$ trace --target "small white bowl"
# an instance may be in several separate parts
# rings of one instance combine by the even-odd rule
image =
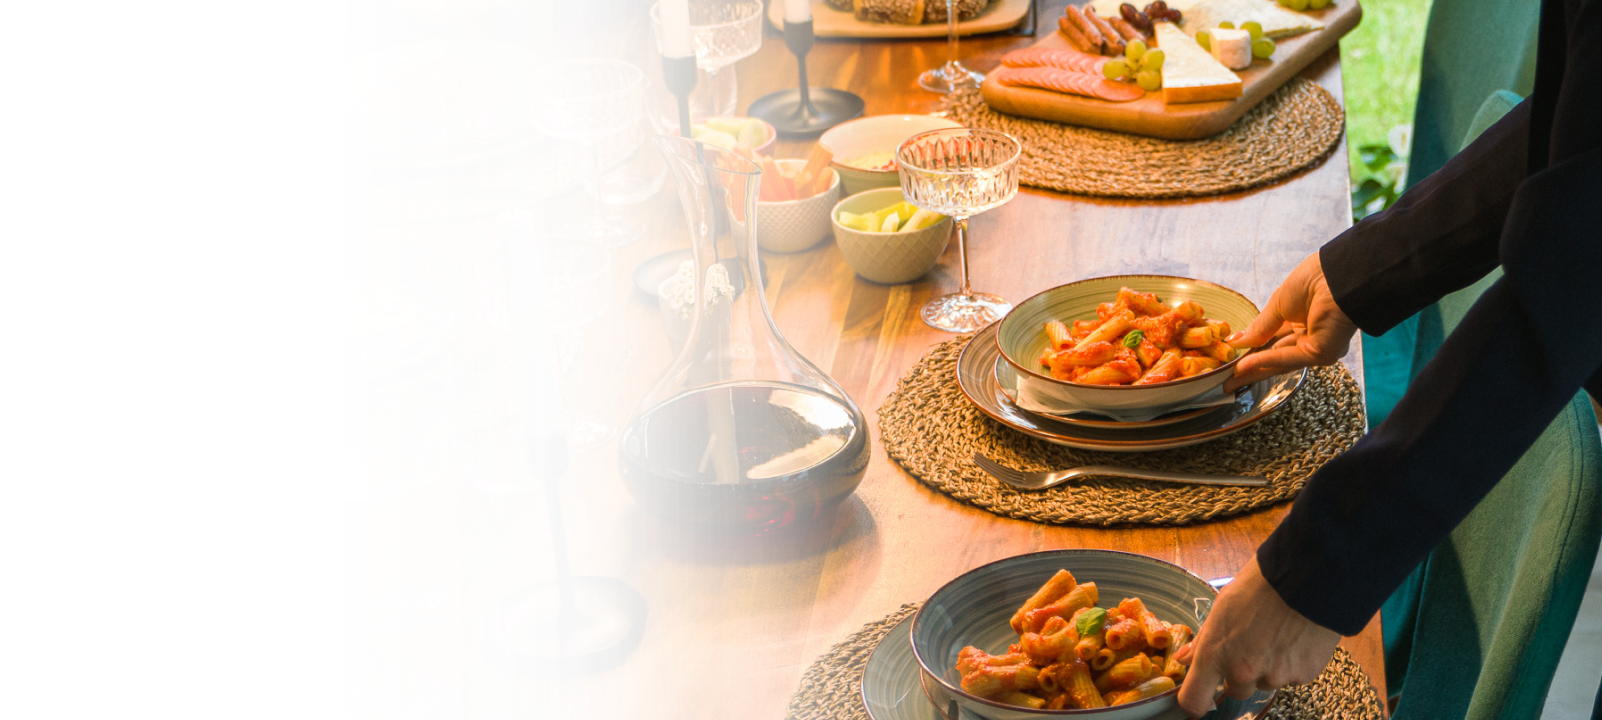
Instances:
[[[798,200],[769,202],[759,200],[757,204],[758,228],[758,244],[762,250],[781,253],[795,253],[811,249],[830,236],[831,212],[839,197],[840,174],[826,168],[831,174],[831,183],[827,189],[816,195]],[[798,171],[805,166],[806,161],[801,159],[781,159],[774,162],[781,167]]]
[[[894,154],[901,142],[919,133],[931,130],[963,127],[958,122],[923,114],[869,116],[840,124],[822,134],[817,142],[833,154],[831,165],[841,177],[845,195],[853,195],[870,189],[900,185],[899,173],[894,170],[871,170],[850,166],[846,162],[868,155],[879,153]]]
[[[837,243],[846,262],[862,278],[882,284],[897,284],[913,281],[927,273],[935,264],[949,242],[952,226],[949,216],[928,228],[890,233],[860,231],[840,225],[838,218],[841,210],[858,214],[879,210],[905,200],[898,185],[892,188],[878,188],[854,195],[839,202],[829,214]]]

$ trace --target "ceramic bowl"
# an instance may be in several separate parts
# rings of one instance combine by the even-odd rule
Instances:
[[[404,365],[432,353],[455,319],[453,308],[461,297],[461,265],[444,253],[408,242],[370,242],[347,246],[344,250],[344,280],[357,287],[384,287],[400,294],[418,306],[418,320],[380,334],[346,340],[346,361],[352,361],[352,343],[366,343],[368,372]]]
[[[761,119],[738,116],[724,116],[726,117],[711,118],[693,123],[692,127],[697,126],[706,127],[707,120],[754,120],[760,124],[765,133],[765,139],[753,149],[754,154],[761,156],[771,155],[777,139],[776,129],[769,123]]]
[[[1053,318],[1071,325],[1073,321],[1096,318],[1096,305],[1113,300],[1121,286],[1155,294],[1170,306],[1189,300],[1201,304],[1207,317],[1224,320],[1235,330],[1245,329],[1258,313],[1258,307],[1242,294],[1214,283],[1182,277],[1151,275],[1123,275],[1089,279],[1049,289],[1018,304],[998,325],[997,345],[1004,359],[1018,371],[1019,393],[1030,392],[1087,410],[1113,414],[1157,411],[1184,406],[1221,386],[1233,373],[1234,367],[1246,353],[1238,353],[1234,359],[1214,370],[1169,382],[1135,386],[1095,386],[1058,380],[1043,372],[1037,361],[1049,343],[1042,326]]]
[[[893,233],[866,232],[842,226],[837,219],[842,211],[860,214],[879,210],[903,201],[902,190],[898,186],[871,190],[850,196],[833,207],[830,217],[836,241],[847,264],[860,276],[871,281],[886,284],[907,283],[926,274],[934,265],[947,246],[951,235],[952,223],[949,217],[927,228]]]
[[[1180,719],[1187,716],[1177,703],[1178,688],[1138,702],[1094,710],[1038,710],[995,702],[962,691],[956,665],[959,650],[970,645],[992,654],[1004,654],[1019,639],[1008,623],[1014,612],[1059,569],[1068,570],[1078,582],[1096,582],[1102,608],[1113,607],[1123,598],[1139,597],[1161,620],[1200,629],[1217,591],[1204,580],[1176,565],[1141,555],[1114,551],[1074,549],[1046,551],[1011,557],[985,565],[956,578],[935,592],[914,616],[910,642],[920,668],[923,690],[938,709],[951,705],[988,720],[1035,720],[1064,716],[1110,720]]]
[[[902,141],[919,133],[931,130],[962,127],[959,123],[947,119],[924,115],[882,115],[861,118],[838,125],[821,135],[818,142],[833,154],[831,165],[841,176],[845,195],[852,195],[871,189],[900,185],[899,173],[894,170],[872,170],[851,166],[849,162],[869,155],[887,154],[892,157]]]
[[[793,253],[808,250],[830,236],[832,210],[838,201],[840,185],[839,174],[825,167],[832,177],[830,186],[819,194],[798,200],[771,202],[758,201],[758,244],[762,250],[783,253]],[[799,171],[807,162],[801,159],[783,159],[774,161],[787,170]]]

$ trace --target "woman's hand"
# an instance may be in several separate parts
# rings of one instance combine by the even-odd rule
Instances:
[[[1289,684],[1312,682],[1325,669],[1341,637],[1335,632],[1315,624],[1288,606],[1261,575],[1254,557],[1219,595],[1194,641],[1178,653],[1178,660],[1191,663],[1179,694],[1179,703],[1190,716],[1199,717],[1212,710],[1219,681],[1225,682],[1225,694],[1233,698],[1247,700],[1257,689],[1272,690]]]
[[[1358,328],[1337,305],[1325,281],[1318,253],[1315,252],[1299,264],[1273,294],[1266,307],[1247,329],[1231,336],[1227,341],[1236,348],[1256,348],[1273,341],[1273,346],[1247,356],[1237,364],[1234,376],[1227,381],[1223,389],[1227,392],[1271,376],[1311,366],[1332,364],[1345,355]]]

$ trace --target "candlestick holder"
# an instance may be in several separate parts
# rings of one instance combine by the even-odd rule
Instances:
[[[866,107],[861,97],[847,91],[830,88],[809,87],[807,73],[806,56],[814,43],[813,22],[809,20],[804,22],[785,22],[784,29],[786,45],[796,57],[799,69],[799,88],[776,92],[759,98],[750,105],[748,115],[768,121],[781,135],[807,135],[816,134],[861,115]]]
[[[662,63],[664,86],[677,98],[680,135],[685,138],[691,138],[691,119],[689,98],[697,83],[697,61],[694,55],[681,58],[668,57],[663,55]]]
[[[545,506],[551,520],[551,550],[556,556],[556,579],[531,584],[500,601],[502,636],[514,665],[539,677],[564,677],[609,667],[635,648],[646,629],[646,599],[618,577],[572,576],[567,565],[567,535],[562,526],[562,494],[556,482],[567,470],[567,434],[538,438],[524,431],[524,459],[534,477],[545,481]]]

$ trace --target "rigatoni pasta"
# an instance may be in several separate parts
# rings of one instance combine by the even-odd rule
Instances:
[[[1236,350],[1226,342],[1231,329],[1227,322],[1205,317],[1204,309],[1192,300],[1170,307],[1152,293],[1142,293],[1123,286],[1114,300],[1097,306],[1097,320],[1075,320],[1070,324],[1058,319],[1044,323],[1049,345],[1038,360],[1054,379],[1089,385],[1144,385],[1167,382],[1211,371],[1234,359]]]
[[[1183,679],[1187,666],[1177,660],[1178,652],[1192,640],[1192,629],[1184,625],[1171,625],[1156,617],[1139,598],[1126,598],[1110,609],[1098,607],[1099,592],[1094,583],[1079,584],[1067,570],[1059,570],[1013,614],[1009,624],[1021,637],[1004,654],[992,655],[970,645],[960,650],[956,666],[963,691],[1001,703],[1039,709],[1089,709],[1134,702],[1171,690]]]

